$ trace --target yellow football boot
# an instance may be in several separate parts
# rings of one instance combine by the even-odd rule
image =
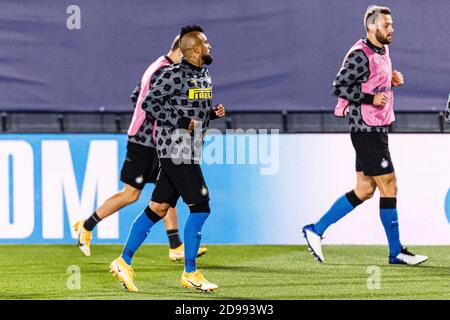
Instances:
[[[169,259],[173,261],[174,262],[180,261],[184,259],[184,244],[182,244],[176,248],[172,249],[169,249]],[[197,257],[200,257],[207,253],[207,248],[201,247],[200,247],[197,254]]]
[[[181,285],[186,288],[194,288],[198,290],[200,290],[204,292],[209,292],[214,291],[218,289],[218,285],[211,283],[197,270],[197,271],[189,273],[187,272],[183,272],[181,279]]]
[[[90,247],[90,243],[92,238],[92,231],[88,231],[84,228],[83,223],[84,225],[84,220],[83,220],[76,222],[74,225],[74,229],[77,233],[78,237],[78,241],[77,245],[81,251],[82,252],[87,256],[91,255]]]
[[[136,286],[133,281],[135,275],[132,267],[125,262],[122,257],[119,257],[110,263],[110,271],[114,276],[118,278],[124,288],[130,292],[138,292],[138,288]]]

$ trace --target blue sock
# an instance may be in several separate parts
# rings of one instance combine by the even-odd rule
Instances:
[[[201,238],[201,230],[204,223],[208,217],[210,213],[193,213],[191,212],[186,223],[184,230],[185,261],[185,272],[192,272],[196,271],[196,257],[200,246]]]
[[[133,256],[139,247],[140,247],[147,237],[149,233],[152,226],[162,218],[155,213],[147,206],[146,209],[139,214],[134,221],[131,228],[125,245],[121,256],[127,264],[131,265]]]
[[[399,234],[399,230],[398,215],[396,207],[396,198],[380,198],[380,215],[385,232],[388,240],[389,246],[389,250],[390,256],[394,257],[398,255],[401,251],[402,247],[400,240]]]
[[[362,202],[356,195],[354,191],[351,191],[346,194],[338,199],[332,206],[316,224],[313,225],[315,232],[322,236],[328,227],[342,218],[347,214],[352,211],[355,207],[362,203]]]

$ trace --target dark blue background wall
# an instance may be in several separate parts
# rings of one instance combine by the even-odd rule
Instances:
[[[210,69],[213,77],[215,101],[224,103],[232,110],[332,110],[335,100],[331,93],[331,84],[348,49],[356,40],[365,34],[362,22],[365,10],[373,1],[342,0],[338,1],[277,1],[271,0],[249,1],[232,0],[222,1],[128,0],[70,0],[10,1],[0,0],[0,110],[39,110],[96,111],[103,107],[109,111],[130,111],[129,95],[147,65],[160,55],[166,53],[172,39],[183,25],[195,23],[203,26],[212,45],[215,61]],[[395,32],[391,49],[394,66],[405,74],[406,85],[396,92],[396,108],[400,110],[443,110],[450,88],[450,1],[443,0],[386,1],[377,4],[390,6],[393,11]],[[81,7],[81,30],[68,30],[66,9],[71,3]]]

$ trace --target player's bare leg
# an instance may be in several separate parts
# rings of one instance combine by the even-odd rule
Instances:
[[[177,213],[177,209],[175,208],[170,207],[168,210],[167,214],[164,218],[164,222],[166,230],[177,229],[178,229],[178,222]]]
[[[88,219],[79,221],[74,224],[74,228],[78,236],[78,248],[87,256],[91,256],[90,244],[92,237],[92,231],[94,228],[100,221],[118,211],[124,207],[135,202],[139,198],[141,191],[127,184],[125,184],[124,188],[106,200]]]
[[[100,219],[103,219],[122,209],[122,208],[135,202],[140,198],[141,190],[137,189],[130,185],[125,184],[123,189],[106,200],[96,211],[97,214]]]
[[[362,171],[358,171],[360,172],[356,172],[357,182],[354,191],[357,197],[363,202],[372,198],[377,186],[376,182],[374,181],[372,177],[367,176],[366,177]]]
[[[380,191],[380,196],[381,198],[385,197],[390,198],[396,198],[397,196],[398,189],[397,184],[397,180],[395,172],[384,175],[372,177],[373,181],[375,182],[378,187]]]

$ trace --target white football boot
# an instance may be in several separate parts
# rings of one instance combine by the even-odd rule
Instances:
[[[408,251],[407,248],[403,247],[400,253],[395,257],[389,256],[389,264],[399,264],[414,265],[418,265],[428,260],[428,257],[423,255],[416,255]]]
[[[303,227],[303,233],[308,245],[310,251],[317,259],[320,263],[324,263],[324,257],[322,251],[322,245],[321,243],[322,237],[315,232],[312,224]]]

